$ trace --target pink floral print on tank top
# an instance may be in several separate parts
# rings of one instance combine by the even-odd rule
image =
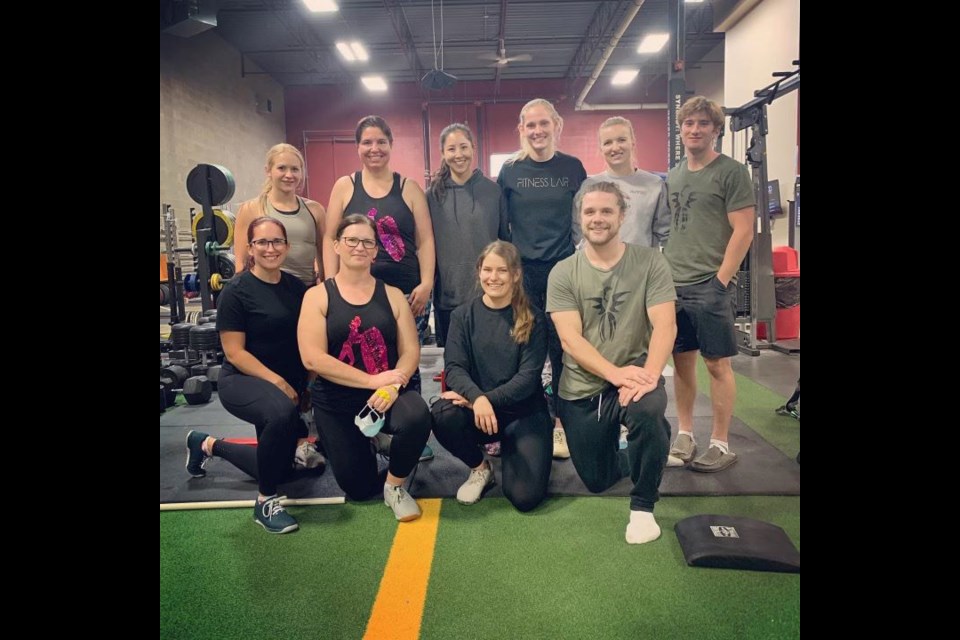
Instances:
[[[377,374],[389,369],[387,354],[387,348],[382,334],[376,326],[362,332],[358,331],[362,321],[358,315],[350,323],[350,331],[347,339],[343,344],[338,359],[351,366],[355,366],[355,358],[353,350],[353,345],[359,345],[364,368],[368,374]]]
[[[367,214],[369,218],[375,222],[379,238],[386,251],[395,262],[400,262],[405,255],[405,247],[395,220],[392,216],[387,215],[377,220],[376,215],[378,212],[376,208],[371,208]]]

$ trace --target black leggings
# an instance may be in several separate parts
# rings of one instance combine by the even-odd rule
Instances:
[[[619,406],[618,389],[608,384],[598,396],[581,400],[569,401],[560,398],[558,405],[558,414],[563,423],[573,464],[583,482],[591,492],[602,492],[628,474],[634,483],[631,493],[631,510],[652,511],[659,497],[658,491],[669,448],[670,426],[664,415],[667,401],[662,375],[658,386],[636,402],[629,402],[627,407]],[[619,433],[621,424],[626,425],[629,431],[626,452],[619,451]]]
[[[354,422],[354,418],[362,407],[354,407],[348,412],[329,412],[314,405],[314,413],[319,435],[331,465],[337,482],[351,500],[361,500],[370,498],[382,492],[382,479],[378,475],[378,466],[370,439],[363,435]],[[428,407],[417,391],[405,388],[385,416],[384,432],[393,434],[390,455],[389,472],[399,478],[406,478],[418,462],[431,430],[431,419]]]
[[[242,445],[228,445],[218,442],[214,449],[215,455],[225,458],[239,468],[258,480],[259,490],[262,495],[271,496],[277,494],[277,485],[288,477],[297,444],[298,436],[302,435],[303,427],[297,406],[275,385],[260,378],[243,374],[223,372],[218,384],[218,396],[225,409],[233,415],[255,426],[258,444],[255,449]],[[230,451],[239,446],[252,450],[256,458],[255,470],[251,468],[249,451]]]
[[[220,439],[216,439],[212,448],[213,455],[223,459],[255,479],[259,479],[258,460],[258,447],[230,442]],[[296,476],[292,461],[290,462],[280,480],[281,484],[295,479]]]
[[[488,435],[475,427],[473,410],[457,406],[448,400],[442,399],[433,404],[432,413],[435,421],[434,432],[439,442],[449,451],[472,469],[477,467],[484,459],[478,445],[501,440],[502,482],[504,494],[520,512],[530,511],[542,501],[546,493],[551,468],[552,452],[552,422],[545,406],[531,414],[517,418],[505,412],[495,411],[498,422],[498,434]]]

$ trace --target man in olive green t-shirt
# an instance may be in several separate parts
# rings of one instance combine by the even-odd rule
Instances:
[[[668,264],[657,249],[623,243],[618,233],[624,220],[625,199],[615,183],[602,181],[586,186],[575,199],[585,243],[584,249],[559,262],[548,275],[547,310],[552,316],[564,351],[562,376],[559,381],[557,411],[564,427],[573,465],[590,492],[602,492],[628,474],[634,483],[625,540],[633,545],[657,540],[661,531],[652,514],[669,447],[670,426],[664,416],[667,400],[662,373],[675,340],[675,291]],[[626,451],[619,451],[620,424],[628,428]]]
[[[736,454],[729,449],[728,435],[736,394],[731,358],[737,353],[735,330],[736,308],[736,273],[752,242],[755,201],[753,184],[745,167],[713,149],[724,122],[722,110],[716,103],[698,96],[687,101],[678,111],[677,118],[686,157],[668,173],[668,196],[673,215],[672,227],[664,255],[670,264],[677,289],[677,339],[674,347],[675,389],[679,419],[679,433],[669,453],[696,471],[716,473],[736,463]],[[695,458],[697,448],[693,433],[693,409],[697,391],[696,362],[698,350],[702,355],[709,373],[713,418],[710,445],[706,452]]]

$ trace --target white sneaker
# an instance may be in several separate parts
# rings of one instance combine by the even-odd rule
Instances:
[[[672,455],[668,455],[666,465],[666,467],[681,467],[685,466],[684,461]]]
[[[325,458],[321,452],[317,450],[315,446],[307,440],[298,445],[295,453],[294,464],[296,468],[314,469],[325,466],[326,462]]]
[[[385,483],[384,490],[384,501],[393,511],[397,520],[403,522],[408,522],[417,519],[421,516],[421,511],[416,502],[402,486],[394,487]]]
[[[456,498],[459,503],[466,505],[470,505],[474,504],[480,500],[484,491],[487,487],[495,484],[495,477],[492,469],[488,464],[478,469],[473,469],[464,484],[460,486],[457,492]]]
[[[553,431],[553,458],[566,459],[570,458],[570,454],[566,439],[564,430],[556,428]]]

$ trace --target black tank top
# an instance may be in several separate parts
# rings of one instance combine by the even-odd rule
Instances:
[[[421,282],[415,237],[416,228],[413,213],[403,199],[400,174],[393,173],[393,185],[389,193],[381,198],[374,198],[367,194],[362,183],[362,172],[358,171],[353,176],[354,189],[352,197],[344,209],[344,215],[356,213],[366,215],[374,221],[377,229],[378,253],[370,272],[376,277],[408,294]]]
[[[342,298],[334,279],[330,277],[324,283],[328,298],[327,323],[327,341],[329,354],[363,372],[374,374],[395,368],[398,360],[397,341],[397,324],[386,291],[384,281],[377,280],[372,298],[363,305],[353,305]],[[357,413],[371,395],[372,390],[348,387],[318,376],[311,387],[312,402],[323,410],[337,413],[346,412]]]

